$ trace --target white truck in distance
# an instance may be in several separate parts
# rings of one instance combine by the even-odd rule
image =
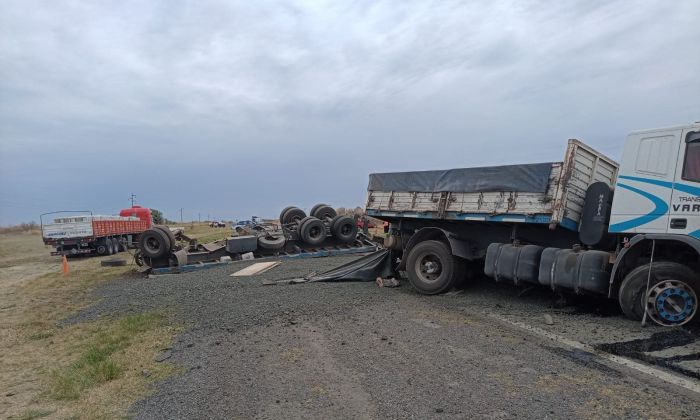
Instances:
[[[690,125],[633,132],[627,137],[620,165],[577,140],[570,140],[564,161],[542,164],[398,173],[370,174],[366,210],[368,215],[391,222],[386,245],[400,261],[395,270],[405,272],[414,288],[425,294],[442,293],[479,270],[497,281],[547,286],[560,293],[603,295],[618,300],[623,312],[632,319],[649,318],[660,325],[673,326],[700,322],[698,298],[700,294],[700,122]]]

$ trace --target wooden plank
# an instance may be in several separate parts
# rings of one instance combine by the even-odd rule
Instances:
[[[273,261],[269,262],[264,262],[256,263],[252,265],[233,273],[229,276],[235,277],[246,276],[250,276],[263,273],[281,264],[281,261]]]

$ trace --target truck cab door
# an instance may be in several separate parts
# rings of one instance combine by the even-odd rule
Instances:
[[[619,176],[615,187],[609,232],[614,233],[664,233],[668,231],[670,210],[678,156],[683,129],[671,129],[634,133],[629,135],[625,144]]]
[[[700,239],[700,129],[694,128],[684,130],[682,143],[678,154],[676,174],[670,211],[669,233],[684,234]]]

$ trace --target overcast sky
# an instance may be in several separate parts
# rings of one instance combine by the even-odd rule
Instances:
[[[368,173],[562,160],[567,138],[579,138],[618,160],[625,134],[632,130],[700,121],[700,1],[415,1],[88,1],[4,1],[0,10],[0,225],[36,220],[41,212],[77,208],[110,215],[127,206],[132,192],[140,205],[161,209],[170,219],[178,219],[181,207],[186,220],[208,215],[229,219],[276,215],[283,206],[295,204],[307,209],[319,201],[336,206],[364,205]]]

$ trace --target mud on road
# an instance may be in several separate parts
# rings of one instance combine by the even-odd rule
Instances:
[[[184,371],[157,384],[154,394],[130,408],[135,418],[201,418],[205,417],[282,418],[399,418],[465,417],[588,418],[592,417],[651,418],[700,418],[700,396],[694,392],[589,353],[547,339],[514,326],[513,322],[530,325],[595,348],[614,352],[616,343],[630,342],[638,355],[668,359],[668,368],[679,364],[692,373],[697,362],[697,333],[682,330],[669,332],[653,326],[645,328],[623,318],[612,306],[596,301],[554,310],[552,295],[539,289],[522,294],[514,288],[486,282],[472,285],[462,292],[438,296],[420,296],[406,284],[397,289],[379,288],[373,283],[324,283],[266,286],[262,282],[301,276],[331,268],[356,257],[337,257],[287,262],[259,276],[232,279],[229,274],[251,263],[237,263],[221,268],[155,278],[115,281],[98,290],[101,301],[68,322],[107,315],[166,310],[187,328],[159,358],[180,365]],[[647,346],[654,334],[679,334],[687,339],[671,339],[671,346]],[[544,313],[552,316],[552,323],[544,322]]]

